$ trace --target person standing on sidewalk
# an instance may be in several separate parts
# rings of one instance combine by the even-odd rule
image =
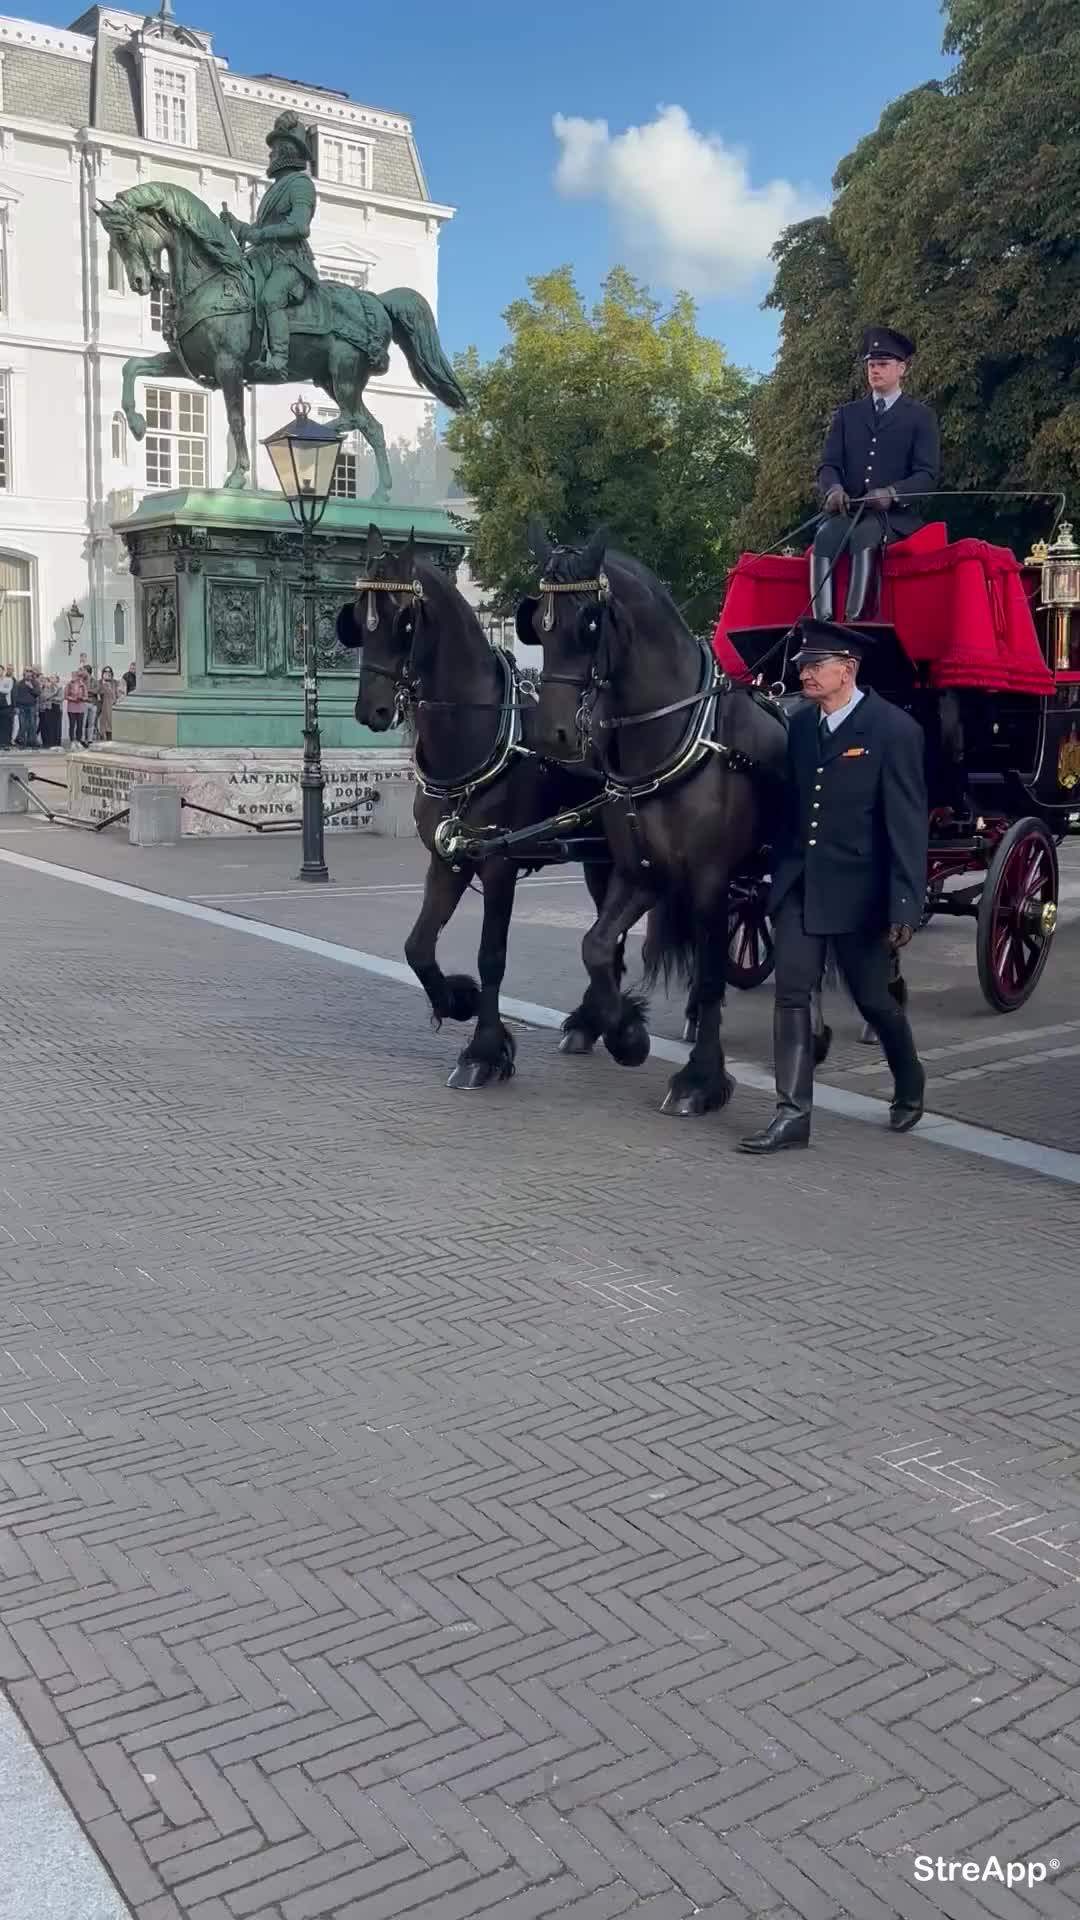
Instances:
[[[32,668],[26,667],[16,682],[13,693],[13,698],[18,728],[15,745],[21,749],[36,749],[38,742],[38,683]]]
[[[68,718],[69,745],[82,745],[84,722],[87,704],[86,682],[80,669],[68,678],[64,695]]]
[[[830,942],[856,1006],[877,1035],[895,1080],[889,1127],[906,1133],[922,1118],[925,1080],[906,1014],[889,993],[891,956],[908,943],[923,914],[927,878],[928,810],[922,729],[904,711],[857,683],[859,663],[874,643],[864,635],[827,621],[805,619],[798,626],[800,648],[794,658],[808,705],[792,717],[787,741],[792,803],[785,831],[779,836],[770,901],[775,951],[774,1050],[778,1110],[767,1128],[739,1142],[739,1151],[759,1155],[809,1145],[814,1084],[810,997],[820,980]]]
[[[10,666],[0,664],[0,750],[7,750],[11,747],[14,716],[13,698],[15,683],[15,676]]]

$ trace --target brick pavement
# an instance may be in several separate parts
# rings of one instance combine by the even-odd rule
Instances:
[[[1063,919],[1049,964],[1033,999],[1017,1014],[1001,1018],[988,1010],[977,985],[973,927],[961,922],[937,921],[917,942],[907,966],[918,1038],[930,1068],[932,1107],[942,1114],[1058,1148],[1080,1144],[1080,843],[1071,839],[1062,847]],[[295,879],[297,855],[294,842],[261,840],[193,841],[166,851],[130,849],[119,828],[102,837],[49,828],[0,837],[0,845],[139,885],[214,901],[234,911],[398,959],[417,908],[424,858],[415,843],[336,835],[331,852],[332,888],[299,887]],[[507,993],[561,1007],[575,1005],[583,987],[579,939],[592,917],[581,880],[547,874],[522,891],[512,928]],[[889,1086],[877,1053],[858,1044],[859,1021],[845,997],[834,994],[828,1012],[836,1035],[825,1078],[852,1091],[885,1095]],[[771,1054],[771,993],[768,987],[751,994],[732,992],[725,1025],[733,1056],[768,1067]],[[447,964],[475,971],[480,901],[468,896],[443,938]],[[682,1002],[653,995],[651,1022],[656,1033],[677,1038],[681,1031]],[[439,1064],[448,1072],[460,1042],[448,1032]]]
[[[139,1920],[541,1920],[541,1916],[804,1920],[1073,1915],[1080,1883],[1076,1806],[1080,1520],[1075,1190],[824,1119],[817,1153],[748,1170],[726,1147],[765,1102],[745,1094],[735,1115],[683,1129],[653,1111],[663,1071],[558,1059],[549,1034],[523,1034],[518,1082],[466,1101],[438,1085],[448,1038],[429,1033],[414,995],[334,966],[7,868],[0,876],[10,1063],[0,1241],[0,1677]],[[915,1884],[915,1853],[1060,1859],[1063,1870],[1034,1892]],[[35,1017],[43,978],[69,1026]]]

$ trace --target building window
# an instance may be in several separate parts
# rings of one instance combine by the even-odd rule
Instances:
[[[358,464],[356,450],[344,449],[338,454],[329,497],[337,498],[354,499],[358,498]]]
[[[154,285],[151,289],[149,302],[151,330],[160,335],[164,333],[164,315],[167,296],[166,289],[160,285]]]
[[[150,489],[169,489],[179,487],[203,487],[207,484],[208,462],[207,396],[203,393],[193,393],[148,387],[146,395],[146,486]]]
[[[190,83],[192,75],[184,68],[154,64],[149,74],[152,108],[151,116],[152,138],[160,143],[185,147],[194,146],[195,138]]]
[[[366,190],[371,185],[371,150],[367,144],[343,139],[320,133],[318,139],[318,175],[323,180]]]
[[[122,602],[117,602],[114,607],[113,618],[113,646],[119,650],[126,650],[127,639],[126,632],[126,609]]]
[[[0,491],[10,490],[11,482],[10,409],[10,392],[8,376],[0,373]]]
[[[0,553],[0,662],[20,668],[30,665],[32,658],[32,599],[30,562],[20,556]]]
[[[118,294],[123,294],[127,288],[126,273],[121,255],[115,245],[111,244],[108,252],[107,277],[108,291]]]
[[[127,425],[125,417],[122,412],[118,412],[113,415],[111,426],[111,448],[112,458],[115,462],[126,464],[127,460]]]

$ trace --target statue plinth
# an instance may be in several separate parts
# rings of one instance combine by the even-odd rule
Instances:
[[[335,617],[365,569],[369,524],[376,523],[388,547],[404,546],[412,531],[419,557],[453,572],[464,556],[467,536],[458,521],[442,510],[332,500],[313,538],[316,587],[308,602],[302,578],[302,540],[287,503],[280,495],[255,492],[186,490],[148,496],[131,517],[115,525],[129,552],[136,598],[137,688],[114,710],[113,733],[116,744],[197,751],[217,748],[300,749],[304,619],[315,618],[323,746],[332,749],[400,749],[401,735],[374,735],[355,722],[358,658],[336,646]]]

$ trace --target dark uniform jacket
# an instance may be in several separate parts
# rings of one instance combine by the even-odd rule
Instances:
[[[790,719],[787,766],[793,792],[786,827],[779,840],[769,907],[773,913],[793,886],[803,887],[803,922],[807,934],[826,936],[905,924],[917,928],[922,918],[927,880],[928,812],[922,728],[905,713],[872,691],[866,691],[852,714],[822,742],[817,709],[808,705]]]
[[[895,487],[901,503],[889,510],[890,525],[896,533],[911,532],[919,522],[918,513],[903,507],[903,501],[935,490],[940,471],[940,439],[937,418],[930,408],[902,395],[881,417],[876,414],[871,396],[841,406],[836,410],[823,451],[816,482],[824,494],[838,484],[854,499],[877,487]]]

